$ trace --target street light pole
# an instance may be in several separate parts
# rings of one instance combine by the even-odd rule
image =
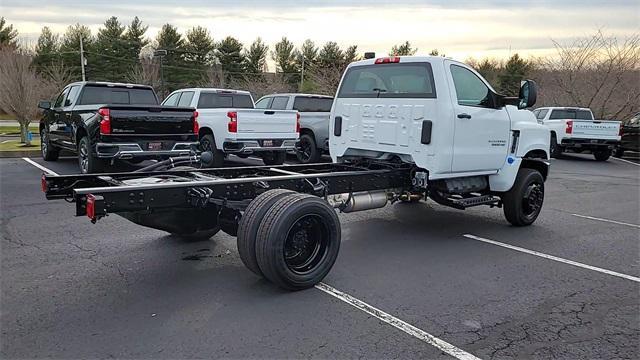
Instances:
[[[83,46],[83,40],[82,35],[81,33],[79,37],[80,49],[80,55],[81,65],[82,81],[86,81],[85,70],[85,62]]]
[[[159,57],[160,59],[160,74],[161,86],[160,93],[162,98],[164,98],[165,88],[164,82],[163,67],[163,60],[164,58],[167,54],[167,50],[162,49],[158,49],[154,51],[154,57]]]

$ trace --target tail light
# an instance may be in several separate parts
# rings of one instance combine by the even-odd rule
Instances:
[[[380,64],[395,63],[399,63],[400,61],[400,57],[396,56],[391,57],[378,58],[375,60],[375,64]]]
[[[227,114],[228,118],[229,118],[228,127],[228,131],[231,133],[237,133],[237,112],[233,111],[229,111]]]
[[[301,116],[299,112],[296,115],[296,131],[299,135],[301,129],[300,120],[300,118]]]
[[[624,133],[624,130],[622,124],[620,124],[618,136],[622,137]]]
[[[100,134],[111,134],[110,109],[106,108],[100,108],[97,113],[101,116],[100,125]]]
[[[45,178],[45,174],[43,174],[41,178],[41,187],[42,191],[46,193],[48,189],[48,185],[47,182]]]
[[[90,194],[87,195],[86,204],[86,215],[92,220],[96,220],[96,199],[94,195]]]
[[[573,126],[573,121],[571,120],[567,120],[566,123],[566,128],[565,130],[566,134],[572,134]]]
[[[199,132],[199,125],[198,118],[199,114],[198,111],[194,111],[193,114],[193,132],[194,134],[198,134]]]

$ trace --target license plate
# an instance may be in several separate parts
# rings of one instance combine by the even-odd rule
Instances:
[[[273,147],[274,145],[273,140],[263,140],[263,146],[266,147]]]
[[[148,150],[151,151],[157,151],[162,150],[162,142],[149,142],[148,145]]]

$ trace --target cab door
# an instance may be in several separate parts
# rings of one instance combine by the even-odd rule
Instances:
[[[52,107],[47,114],[47,123],[49,134],[50,141],[59,145],[61,145],[65,136],[64,132],[66,125],[63,113],[64,102],[69,91],[69,87],[66,87],[58,96],[55,101]]]
[[[497,108],[492,106],[491,95],[493,91],[476,72],[462,64],[451,61],[445,61],[445,65],[448,79],[453,108],[454,136],[452,167],[452,172],[465,172],[497,170],[502,167],[507,157],[510,132],[510,120],[505,107]]]

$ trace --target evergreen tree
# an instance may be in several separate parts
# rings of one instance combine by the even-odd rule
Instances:
[[[33,60],[33,65],[39,73],[43,73],[49,65],[57,65],[61,62],[60,55],[60,45],[59,36],[53,33],[46,25],[41,31],[37,43],[35,50],[35,56]]]
[[[128,70],[138,62],[129,58],[130,53],[129,46],[124,37],[125,32],[125,28],[114,15],[106,20],[103,27],[99,29],[93,47],[94,51],[90,51],[87,57],[92,66],[92,80],[124,82]]]
[[[136,16],[128,27],[123,37],[124,40],[127,45],[128,49],[127,59],[132,63],[138,63],[139,61],[140,53],[143,47],[144,47],[150,42],[144,36],[147,30],[148,30],[148,26],[143,25],[142,21]]]
[[[262,73],[266,70],[267,62],[268,46],[258,37],[250,46],[244,53],[245,61],[245,68],[247,75],[251,78],[261,78],[263,77]]]
[[[428,54],[431,56],[439,56],[446,57],[446,55],[444,54],[440,54],[439,50],[438,49],[434,49]]]
[[[352,62],[357,61],[361,59],[357,51],[357,45],[352,45],[348,47],[347,48],[344,53],[344,66],[345,66]]]
[[[285,37],[283,37],[280,42],[276,43],[271,55],[276,64],[276,72],[284,74],[284,78],[287,83],[293,84],[299,82],[299,69],[297,59],[299,55],[295,48],[294,44]]]
[[[417,51],[418,49],[412,47],[409,41],[406,41],[405,43],[393,46],[389,54],[391,56],[403,56],[414,55]]]
[[[62,38],[60,45],[60,56],[62,64],[69,68],[74,78],[81,79],[80,37],[82,38],[84,51],[86,57],[93,49],[93,38],[90,30],[87,26],[78,24],[68,26],[66,31]],[[93,80],[93,69],[103,66],[99,61],[95,63],[91,62],[87,58],[86,75],[87,80]]]
[[[185,44],[185,65],[191,70],[186,74],[190,83],[196,82],[204,76],[207,70],[213,63],[215,44],[209,32],[205,27],[197,26],[189,30],[186,35],[187,41]]]
[[[319,66],[324,68],[331,67],[341,66],[344,62],[344,54],[336,42],[326,42],[318,54],[317,61]]]
[[[298,67],[302,68],[302,60],[304,57],[304,65],[305,71],[312,69],[316,65],[317,61],[318,53],[318,48],[312,40],[308,39],[304,41],[301,47],[296,60]]]
[[[244,72],[244,67],[243,44],[238,40],[232,37],[228,36],[219,43],[215,52],[216,57],[227,80],[227,81],[233,78],[241,78]]]
[[[533,64],[523,59],[516,53],[507,61],[501,73],[498,77],[498,85],[500,93],[510,96],[518,96],[520,85],[520,81],[525,79],[527,75],[533,68]]]
[[[0,47],[7,46],[13,47],[17,47],[17,40],[18,32],[14,29],[12,24],[7,25],[4,17],[0,17]]]
[[[184,62],[185,46],[183,37],[173,25],[165,23],[162,27],[156,38],[157,45],[156,50],[166,50],[167,54],[162,58],[165,89],[161,89],[161,94],[165,94],[178,88],[185,85],[186,76],[187,71]]]

